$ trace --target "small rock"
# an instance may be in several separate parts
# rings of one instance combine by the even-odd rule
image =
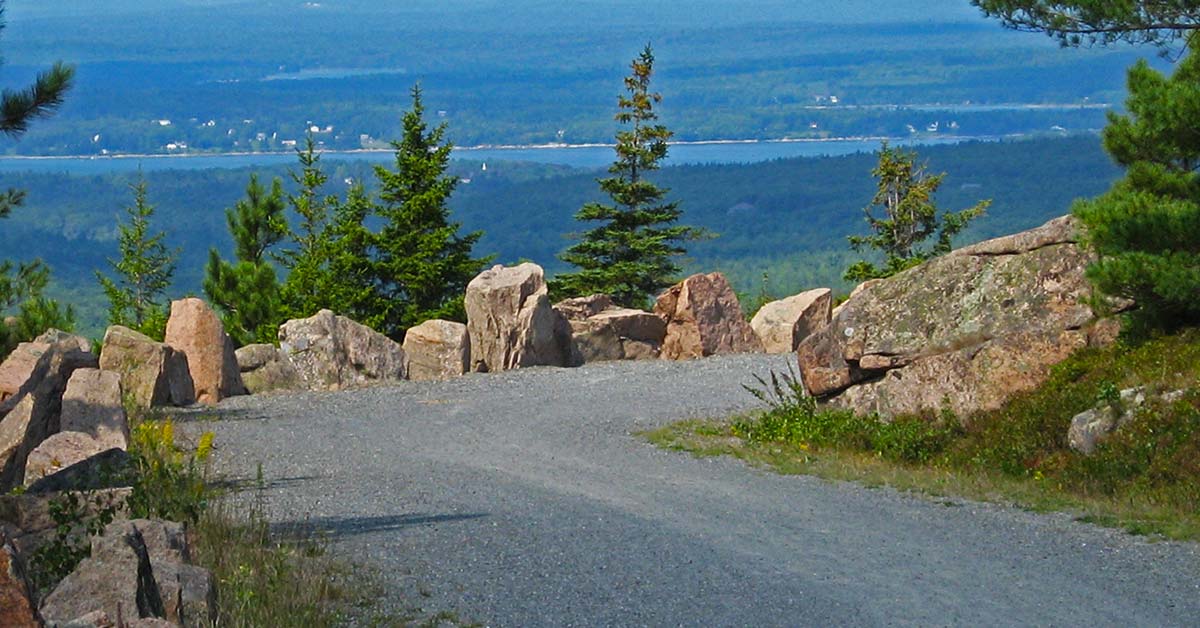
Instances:
[[[241,380],[233,342],[226,333],[218,316],[203,300],[196,298],[187,298],[171,302],[170,316],[166,325],[165,344],[187,356],[187,362],[197,401],[212,406],[225,397],[245,394],[245,388]]]
[[[1083,412],[1073,417],[1068,433],[1068,443],[1071,448],[1085,455],[1093,454],[1100,442],[1133,419],[1137,411],[1146,401],[1145,389],[1141,386],[1120,391],[1120,402],[1116,404],[1101,404],[1096,407]]]
[[[409,329],[406,334],[403,346],[408,362],[408,375],[410,379],[419,381],[428,380],[442,380],[460,376],[469,370],[470,364],[470,341],[467,326],[461,323],[441,320],[430,320]]]

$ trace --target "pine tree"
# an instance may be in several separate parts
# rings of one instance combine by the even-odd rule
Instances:
[[[54,301],[44,297],[42,293],[49,280],[49,268],[39,260],[14,265],[9,260],[0,260],[0,315],[19,305],[17,327],[0,324],[0,359],[6,356],[17,343],[29,340],[46,330],[30,331],[44,324],[68,331],[74,325],[74,313],[70,307],[63,309]],[[16,138],[25,132],[33,119],[49,115],[60,106],[74,79],[74,68],[57,61],[49,70],[39,73],[31,84],[21,89],[4,89],[0,94],[0,133]],[[10,188],[0,193],[0,219],[7,217],[13,209],[23,204],[26,196],[22,190]],[[5,0],[0,0],[0,30],[4,29]]]
[[[433,318],[464,320],[463,298],[467,283],[481,271],[490,260],[472,257],[472,249],[483,233],[458,234],[461,224],[450,221],[447,202],[458,181],[446,173],[453,145],[444,140],[445,123],[429,130],[423,118],[424,110],[419,85],[411,88],[412,108],[403,115],[401,140],[391,142],[395,152],[394,170],[378,165],[374,171],[379,184],[379,201],[373,211],[384,223],[372,239],[372,277],[374,284],[374,302],[365,323],[395,339],[402,339],[407,328]]]
[[[1119,41],[1166,46],[1200,29],[1200,2],[1191,0],[972,0],[987,16],[999,18],[1005,26],[1022,31],[1044,32],[1060,41],[1064,46],[1077,46],[1085,44],[1107,44]]]
[[[165,244],[165,232],[150,233],[154,209],[147,201],[147,183],[141,179],[130,187],[134,194],[134,205],[125,207],[127,222],[120,224],[118,243],[119,260],[110,259],[109,263],[116,278],[110,278],[97,271],[96,275],[109,301],[109,324],[126,326],[161,340],[165,331],[167,304],[162,297],[170,285],[175,268],[178,251],[169,251]]]
[[[297,151],[301,170],[290,173],[298,192],[288,195],[289,205],[299,218],[298,228],[290,231],[291,247],[280,255],[281,265],[289,271],[281,289],[282,301],[289,317],[307,317],[324,307],[330,307],[329,292],[335,283],[331,275],[329,259],[331,254],[330,209],[337,201],[336,197],[325,197],[320,193],[328,178],[321,167],[312,134],[307,137],[304,149]]]
[[[234,208],[226,211],[227,222],[235,244],[236,263],[223,262],[215,248],[210,250],[203,287],[206,295],[221,314],[226,331],[236,343],[242,345],[258,342],[275,342],[279,324],[283,321],[279,284],[274,267],[267,255],[268,250],[287,236],[287,229],[282,184],[278,179],[274,180],[269,194],[259,182],[256,175],[251,175],[244,200],[238,201]]]
[[[1077,203],[1073,211],[1087,227],[1088,240],[1100,257],[1087,274],[1102,294],[1134,300],[1137,308],[1130,317],[1134,334],[1200,323],[1200,223],[1200,131],[1194,122],[1200,118],[1200,57],[1192,46],[1169,79],[1140,60],[1128,73],[1127,115],[1109,113],[1109,123],[1103,133],[1103,145],[1116,161],[1127,169],[1127,175],[1099,198]]]
[[[864,209],[866,219],[874,234],[867,236],[852,235],[847,238],[854,250],[874,249],[885,255],[885,266],[880,268],[865,260],[857,262],[846,271],[845,280],[860,281],[891,276],[951,250],[953,236],[962,231],[970,221],[984,213],[991,201],[983,201],[970,208],[957,212],[939,214],[933,198],[943,181],[946,173],[929,174],[925,164],[918,165],[916,152],[893,148],[884,142],[880,151],[878,163],[871,174],[878,179],[876,192],[869,206]],[[931,248],[923,249],[921,244],[936,234],[937,239]],[[882,209],[882,217],[876,217],[875,208]]]
[[[673,283],[680,270],[676,260],[687,251],[681,243],[703,237],[703,232],[695,228],[676,224],[682,214],[677,202],[664,202],[668,190],[657,186],[646,178],[647,174],[658,169],[668,153],[668,141],[673,133],[659,123],[653,107],[661,101],[661,94],[649,91],[654,59],[651,47],[647,45],[631,65],[631,74],[624,79],[626,93],[619,97],[615,121],[630,127],[616,133],[616,159],[607,171],[613,176],[598,180],[600,187],[611,199],[611,204],[587,203],[575,215],[576,220],[604,223],[582,234],[581,240],[560,255],[560,259],[581,269],[577,272],[559,275],[555,282],[555,291],[572,297],[604,292],[623,306],[642,307],[648,298]]]

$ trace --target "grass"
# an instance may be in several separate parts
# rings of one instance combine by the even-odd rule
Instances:
[[[1084,350],[1056,367],[1050,378],[1041,388],[1013,399],[1003,410],[961,418],[950,415],[898,417],[890,422],[821,407],[806,397],[792,376],[773,374],[750,390],[767,404],[767,410],[723,420],[682,422],[642,435],[659,446],[705,456],[728,455],[787,474],[803,474],[919,492],[940,498],[948,496],[1009,504],[1038,511],[1067,511],[1083,521],[1169,539],[1200,540],[1200,344],[1200,330],[1187,330],[1136,344]],[[1082,411],[1114,401],[1116,390],[1142,385],[1152,392],[1185,391],[1183,397],[1170,403],[1153,399],[1135,412],[1132,421],[1100,444],[1094,456],[1084,456],[1071,450],[1066,440],[1071,418]]]

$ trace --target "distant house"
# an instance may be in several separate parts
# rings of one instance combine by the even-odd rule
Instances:
[[[297,141],[292,139],[286,139],[288,140],[283,140],[279,143],[285,147],[293,147],[297,146]]]
[[[172,121],[168,119],[159,119],[154,121],[156,123],[160,126],[166,127],[172,125]]]

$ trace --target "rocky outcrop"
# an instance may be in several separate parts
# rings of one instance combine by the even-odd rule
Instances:
[[[614,306],[608,295],[593,295],[588,297],[569,299],[554,305],[554,309],[566,317],[571,326],[575,348],[584,362],[633,359],[652,359],[657,358],[666,334],[666,324],[658,316],[639,310]]]
[[[137,407],[144,408],[168,405],[185,406],[195,402],[195,391],[186,355],[163,343],[157,342],[142,334],[122,326],[110,326],[105,335],[99,363],[101,370],[116,372],[120,377],[123,391]]]
[[[322,310],[313,317],[287,321],[279,330],[280,349],[297,371],[306,387],[312,390],[337,390],[406,379],[406,359],[401,345],[365,326],[327,310]]]
[[[58,387],[58,394],[75,369],[97,367],[97,359],[85,342],[82,349],[78,341],[79,337],[52,330],[32,342],[19,344],[14,350],[0,365],[0,403],[13,399],[40,386],[49,378]],[[4,410],[0,404],[0,414]]]
[[[164,618],[166,613],[159,588],[154,579],[150,556],[143,536],[136,526],[126,520],[110,524],[100,536],[92,539],[91,554],[42,601],[41,611],[46,621],[65,623],[96,611],[102,611],[110,618],[122,617],[131,619],[153,617]]]
[[[661,352],[661,358],[675,360],[691,359],[725,353],[762,352],[762,345],[750,325],[746,322],[736,295],[725,277],[720,273],[693,275],[672,287],[658,298],[653,311],[666,323],[667,329]]]
[[[22,483],[24,477],[24,468],[29,454],[46,438],[60,429],[60,415],[63,395],[68,381],[76,370],[96,366],[96,357],[89,352],[83,352],[69,342],[60,344],[22,343],[0,368],[10,374],[21,373],[22,382],[14,387],[16,394],[0,404],[0,493]]]
[[[279,390],[292,390],[304,388],[304,384],[298,372],[287,357],[275,345],[265,344],[255,344],[242,347],[236,350],[235,354],[243,383],[249,394],[259,394]]]
[[[460,376],[470,369],[470,340],[467,326],[461,323],[441,320],[430,320],[407,330],[403,345],[408,362],[408,375],[410,379],[418,381],[443,380]]]
[[[33,599],[32,591],[25,573],[23,558],[1,529],[0,531],[0,626],[16,628],[39,628],[42,624]]]
[[[962,417],[976,411],[998,408],[1015,393],[1035,388],[1048,377],[1050,368],[1093,340],[1094,313],[1084,301],[1092,292],[1083,274],[1092,257],[1078,245],[1075,222],[1064,216],[1032,231],[985,242],[956,251],[889,278],[862,285],[838,311],[829,325],[802,341],[797,354],[802,377],[809,392],[836,406],[884,416],[950,409]]]
[[[240,375],[233,342],[226,333],[218,316],[203,300],[196,298],[187,298],[171,302],[170,315],[166,326],[165,344],[186,356],[189,371],[194,387],[195,398],[200,403],[212,405],[224,398],[246,393]]]
[[[823,288],[804,292],[784,299],[771,302],[761,307],[750,322],[751,326],[762,342],[765,352],[779,354],[791,353],[796,350],[802,340],[827,325],[831,319],[832,301],[832,293],[830,289]]]
[[[34,492],[32,488],[24,493],[0,495],[0,529],[6,529],[10,540],[22,555],[29,556],[43,544],[54,538],[57,532],[57,523],[51,513],[56,502],[62,504],[62,494],[57,492]],[[86,499],[80,500],[78,513],[84,518],[92,519],[102,511],[113,511],[119,517],[126,514],[125,505],[131,493],[130,487],[89,490]]]
[[[512,267],[496,266],[480,274],[469,283],[465,298],[471,353],[471,371],[492,372],[539,365],[576,366],[580,361],[573,347],[571,329],[565,317],[550,306],[542,268],[531,262]]]

